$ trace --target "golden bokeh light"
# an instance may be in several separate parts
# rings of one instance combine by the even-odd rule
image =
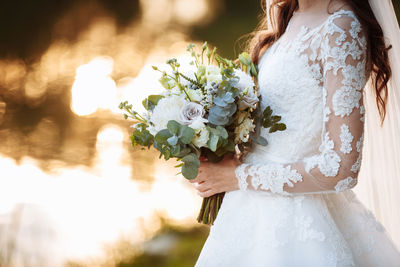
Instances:
[[[197,211],[196,207],[200,207],[201,199],[195,195],[193,189],[183,177],[174,175],[177,170],[162,161],[156,166],[155,180],[147,191],[140,190],[140,183],[131,179],[131,165],[124,163],[127,152],[123,147],[123,142],[127,137],[122,129],[114,125],[105,125],[97,134],[95,165],[91,168],[80,166],[73,168],[61,167],[47,174],[39,168],[36,160],[26,157],[19,163],[0,154],[0,167],[3,174],[0,178],[0,224],[13,227],[13,219],[18,212],[20,219],[17,224],[20,230],[25,233],[24,237],[14,241],[15,250],[20,254],[21,259],[37,256],[48,263],[61,262],[66,259],[83,260],[90,256],[100,258],[104,256],[103,251],[104,246],[122,238],[136,244],[140,244],[160,229],[158,216],[162,215],[175,223],[193,225]],[[31,241],[45,244],[55,250],[28,250]],[[0,252],[12,238],[12,235],[0,237]],[[33,216],[40,216],[42,228],[37,229],[31,223]],[[44,231],[51,231],[57,234],[48,236]],[[35,234],[34,231],[43,231]]]
[[[167,163],[152,152],[145,157],[130,147],[128,134],[131,130],[118,109],[119,102],[127,100],[133,104],[138,112],[144,112],[141,102],[147,95],[159,93],[162,89],[158,81],[160,74],[152,69],[152,64],[167,70],[166,60],[174,56],[185,66],[190,62],[185,48],[191,41],[188,34],[190,26],[205,24],[216,15],[220,4],[211,9],[212,0],[140,0],[141,18],[121,29],[117,27],[116,19],[108,14],[106,10],[93,7],[100,16],[87,22],[87,27],[78,32],[74,40],[55,39],[32,65],[19,60],[0,60],[0,89],[5,88],[4,98],[21,106],[26,105],[28,113],[62,96],[68,117],[61,128],[60,118],[49,112],[40,113],[40,117],[29,117],[33,122],[21,131],[16,132],[11,128],[0,129],[0,138],[6,141],[0,145],[0,233],[0,258],[12,259],[11,263],[17,265],[24,261],[33,266],[60,266],[67,261],[84,261],[89,258],[104,259],[109,256],[104,251],[104,246],[111,246],[120,240],[126,240],[132,246],[139,248],[162,228],[162,219],[176,225],[191,227],[197,224],[196,219],[202,200],[188,182],[172,166],[174,162]],[[54,27],[54,34],[68,33],[77,16],[78,21],[92,6],[82,5],[82,14],[76,9],[63,15]],[[0,98],[0,124],[9,107]],[[151,176],[153,180],[140,179],[140,176]],[[54,147],[58,150],[55,156]]]
[[[72,102],[71,107],[73,112],[81,116],[93,114],[95,112],[99,109],[107,109],[114,112],[118,112],[117,88],[115,82],[110,76],[113,70],[113,66],[114,62],[112,58],[108,57],[96,57],[87,64],[78,67],[74,83],[72,87]]]

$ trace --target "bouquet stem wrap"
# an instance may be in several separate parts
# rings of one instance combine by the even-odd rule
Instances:
[[[197,220],[200,224],[201,223],[208,225],[213,225],[214,221],[215,221],[220,208],[225,194],[225,192],[222,192],[209,197],[203,198],[202,206],[201,207]]]

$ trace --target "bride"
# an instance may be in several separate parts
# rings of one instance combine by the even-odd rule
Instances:
[[[400,266],[400,254],[382,226],[366,208],[360,203],[351,189],[357,184],[363,143],[365,110],[363,100],[364,89],[370,76],[374,82],[372,88],[382,122],[385,118],[388,92],[388,82],[391,76],[391,68],[388,57],[389,46],[385,45],[383,32],[367,0],[274,0],[268,7],[272,31],[256,35],[252,49],[253,58],[259,68],[258,81],[262,97],[261,108],[269,106],[279,115],[287,126],[287,131],[271,133],[261,130],[261,134],[270,142],[267,147],[255,146],[242,163],[228,158],[217,164],[202,162],[197,179],[191,181],[203,198],[221,192],[226,192],[220,211],[196,264],[197,267],[228,266],[266,266],[270,267],[295,266],[385,266]]]

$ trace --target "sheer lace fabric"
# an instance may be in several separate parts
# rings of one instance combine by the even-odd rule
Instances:
[[[363,140],[364,110],[362,101],[363,89],[368,72],[364,70],[365,66],[365,36],[353,12],[344,10],[333,13],[322,25],[311,29],[303,26],[295,38],[290,41],[281,38],[265,52],[260,61],[258,79],[262,98],[261,107],[269,106],[282,117],[287,126],[287,131],[271,133],[261,129],[261,134],[269,140],[268,147],[258,146],[245,158],[245,162],[237,168],[236,173],[241,190],[226,192],[220,211],[196,263],[196,267],[232,266],[237,267],[257,266],[280,267],[294,266],[299,267],[321,266],[334,267],[398,267],[400,262],[400,254],[382,226],[368,210],[360,203],[351,189],[357,182],[357,176],[360,165]]]
[[[257,153],[251,155],[248,160],[237,168],[236,173],[241,190],[252,189],[287,195],[298,193],[339,192],[356,186],[361,159],[364,119],[364,110],[362,101],[363,91],[367,79],[366,60],[366,37],[360,23],[352,11],[342,10],[333,14],[321,25],[312,29],[302,26],[300,32],[293,40],[283,43],[279,40],[267,52],[280,55],[278,59],[272,55],[269,60],[282,60],[284,63],[268,64],[273,68],[279,64],[287,70],[278,74],[279,68],[275,71],[267,67],[259,71],[261,93],[264,99],[262,106],[271,105],[276,113],[281,115],[287,126],[287,131],[270,134],[262,132],[272,145],[265,149],[258,147],[256,151],[263,150],[270,156],[262,160],[252,161]],[[300,60],[295,62],[289,58],[295,54]],[[276,151],[284,143],[286,148]],[[291,30],[289,25],[287,32]],[[276,79],[281,79],[278,83]]]

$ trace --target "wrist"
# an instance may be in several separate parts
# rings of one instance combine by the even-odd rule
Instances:
[[[234,174],[235,172],[235,177],[237,180],[237,184],[239,189],[244,191],[247,190],[248,186],[247,179],[248,177],[247,170],[249,166],[248,164],[239,164],[235,169]]]

